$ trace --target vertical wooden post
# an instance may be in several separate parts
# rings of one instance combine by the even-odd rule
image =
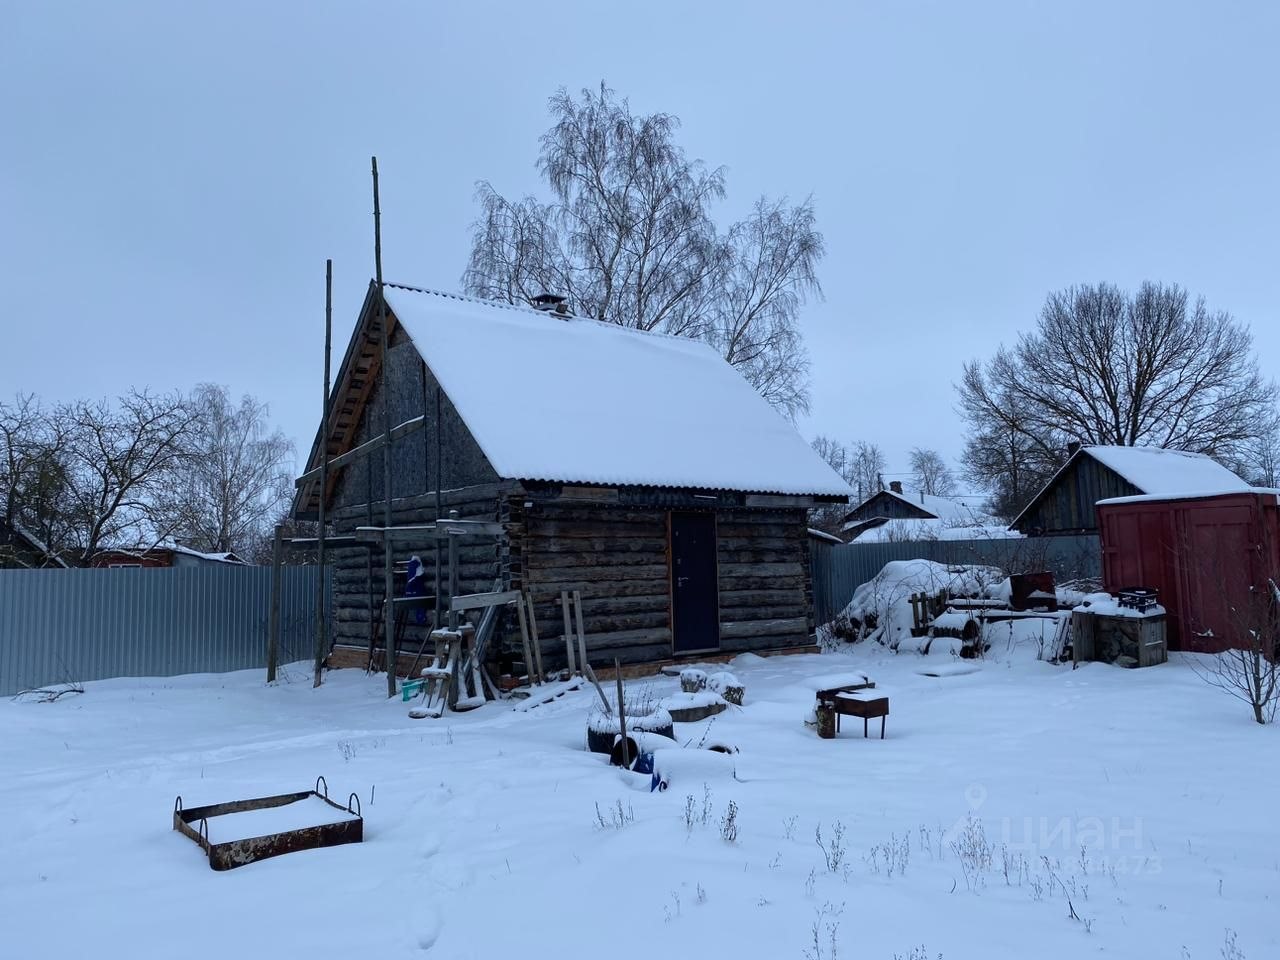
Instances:
[[[449,601],[448,624],[450,631],[459,631],[460,617],[452,602],[459,592],[458,536],[450,534],[448,538],[448,581]],[[451,639],[451,643],[457,651],[457,656],[452,658],[453,672],[449,690],[448,705],[451,709],[457,703],[462,679],[460,672],[462,655],[462,641],[457,639]],[[449,510],[450,519],[457,519],[459,515],[458,510]]]
[[[369,643],[367,673],[372,671],[376,652],[375,648],[376,634],[375,607],[373,597],[373,550],[371,546],[364,551],[366,560],[366,601],[368,617]],[[366,489],[365,520],[366,526],[373,527],[372,456],[364,456]]]
[[[584,630],[580,591],[573,590],[573,603],[575,615],[575,629],[578,648],[580,670],[585,675],[590,675],[590,667],[588,663]]]
[[[272,571],[267,644],[267,683],[276,681],[279,651],[280,609],[280,597],[282,585],[281,563],[282,557],[282,526],[276,525],[274,529],[272,552]]]
[[[574,648],[574,637],[571,622],[569,595],[567,591],[562,590],[560,594],[563,620],[563,634],[566,646],[567,668],[571,677],[577,672]]]
[[[452,598],[459,594],[459,580],[458,539],[457,535],[449,534],[448,539],[448,580],[447,587],[450,600],[448,614],[448,626],[450,630],[457,630],[459,622],[459,615],[452,602]],[[454,520],[459,519],[459,512],[454,509],[449,511],[449,519]]]
[[[441,389],[437,384],[434,397],[435,467],[435,521],[442,519],[442,473],[441,469],[442,451]],[[435,630],[440,627],[440,613],[442,606],[442,545],[438,536],[434,541],[434,579],[436,603],[433,613],[433,622]]]
[[[545,678],[542,656],[540,636],[537,626],[533,600],[531,593],[525,593],[531,639],[537,674],[537,681],[540,685]]]
[[[397,656],[393,610],[394,584],[393,544],[389,532],[392,525],[392,463],[391,400],[389,376],[389,331],[386,313],[382,261],[380,222],[380,200],[377,161],[375,156],[371,160],[374,205],[375,279],[377,290],[377,311],[380,334],[380,388],[382,396],[383,431],[383,528],[384,592],[383,629],[386,660],[388,698],[397,694]]]
[[[532,654],[528,624],[525,609],[525,597],[522,593],[516,602],[517,615],[523,648],[523,654],[530,687],[535,684],[535,667]]]
[[[615,657],[615,673],[618,703],[618,711],[623,767],[629,769],[631,765],[627,743],[626,721],[624,701],[623,684],[619,659]]]
[[[324,373],[321,432],[319,447],[321,457],[317,525],[317,554],[318,580],[316,602],[316,627],[313,687],[321,686],[323,664],[327,654],[327,628],[328,610],[326,602],[326,504],[328,473],[328,447],[330,418],[332,311],[332,259],[326,259],[326,299],[325,306]]]

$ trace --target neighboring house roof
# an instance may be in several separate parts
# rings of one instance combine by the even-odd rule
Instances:
[[[1090,446],[1081,448],[1077,455],[1090,455],[1148,494],[1168,495],[1247,490],[1251,485],[1211,457],[1202,454],[1148,447]]]
[[[1016,526],[1082,457],[1092,458],[1118,475],[1146,496],[1171,497],[1247,491],[1251,485],[1211,457],[1202,454],[1152,447],[1110,446],[1083,446],[1076,450],[1020,513],[1010,526]]]
[[[939,519],[890,519],[878,518],[856,525],[856,530],[850,530],[849,542],[865,543],[926,541],[931,540],[972,540],[1017,538],[1022,535],[1001,525],[976,521],[970,525]]]
[[[772,408],[715,350],[701,341],[633,330],[595,320],[390,284],[384,286],[390,321],[407,334],[498,475],[506,479],[597,484],[694,488],[846,498],[852,491],[785,418]],[[313,486],[300,493],[299,503],[314,502],[319,492]],[[350,425],[359,416],[354,407],[340,418]],[[377,372],[376,360],[369,360],[363,382]],[[340,451],[330,439],[330,456]],[[315,449],[308,464],[319,462]]]
[[[248,565],[246,561],[233,552],[202,552],[177,544],[164,544],[159,548],[209,561],[243,565]]]
[[[15,535],[26,541],[32,552],[37,553],[50,563],[63,568],[69,568],[69,564],[53,551],[41,540],[15,520],[11,520],[7,523]]]
[[[165,554],[180,554],[211,563],[222,563],[234,565],[248,565],[246,561],[233,552],[202,552],[171,542],[164,542],[149,548],[125,549],[105,549],[96,554],[95,558],[109,556],[140,558],[148,558],[160,560],[166,559]]]
[[[903,494],[888,489],[881,492],[909,504],[930,514],[939,520],[968,521],[978,522],[986,517],[981,507],[984,497],[946,497],[909,490],[904,487]]]
[[[946,497],[905,489],[901,494],[891,489],[881,489],[851,510],[842,529],[845,533],[869,526],[877,526],[887,518],[870,515],[855,519],[879,498],[889,498],[907,505],[914,511],[909,518],[922,520],[933,519],[974,525],[986,523],[990,519],[982,508],[984,498],[980,496]]]

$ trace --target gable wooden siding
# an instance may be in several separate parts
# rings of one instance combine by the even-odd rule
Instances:
[[[1086,453],[1079,456],[1040,493],[1016,523],[1016,528],[1026,535],[1040,535],[1097,533],[1098,527],[1096,504],[1099,500],[1139,495],[1144,492],[1099,461]]]
[[[923,507],[909,502],[887,491],[881,491],[857,507],[845,517],[845,522],[860,522],[872,519],[934,519],[935,515]]]

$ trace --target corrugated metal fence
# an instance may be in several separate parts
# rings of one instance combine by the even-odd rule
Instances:
[[[271,568],[230,566],[153,569],[0,570],[0,696],[63,681],[84,681],[124,676],[167,676],[201,672],[220,672],[264,666],[271,588]],[[282,571],[281,624],[281,662],[310,658],[314,645],[317,566],[284,567]]]
[[[810,541],[816,621],[820,624],[830,621],[849,601],[857,587],[873,578],[887,562],[897,560],[924,559],[951,564],[982,564],[998,567],[1007,573],[1052,571],[1059,582],[1084,577],[1099,577],[1101,573],[1100,542],[1096,535],[998,539],[921,541],[897,543],[828,544],[815,540]]]

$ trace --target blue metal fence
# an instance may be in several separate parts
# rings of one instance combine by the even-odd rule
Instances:
[[[54,683],[131,676],[169,676],[189,673],[220,672],[264,666],[271,588],[270,567],[209,567],[156,569],[134,568],[94,569],[0,570],[0,696]],[[318,567],[307,566],[282,569],[281,622],[281,662],[309,658],[314,648]]]
[[[816,623],[828,622],[847,605],[857,587],[873,579],[886,563],[896,560],[923,559],[952,564],[980,564],[998,567],[1006,573],[1052,571],[1059,582],[1101,575],[1100,539],[1095,535],[998,539],[917,541],[909,542],[826,544],[812,539],[810,543]]]

